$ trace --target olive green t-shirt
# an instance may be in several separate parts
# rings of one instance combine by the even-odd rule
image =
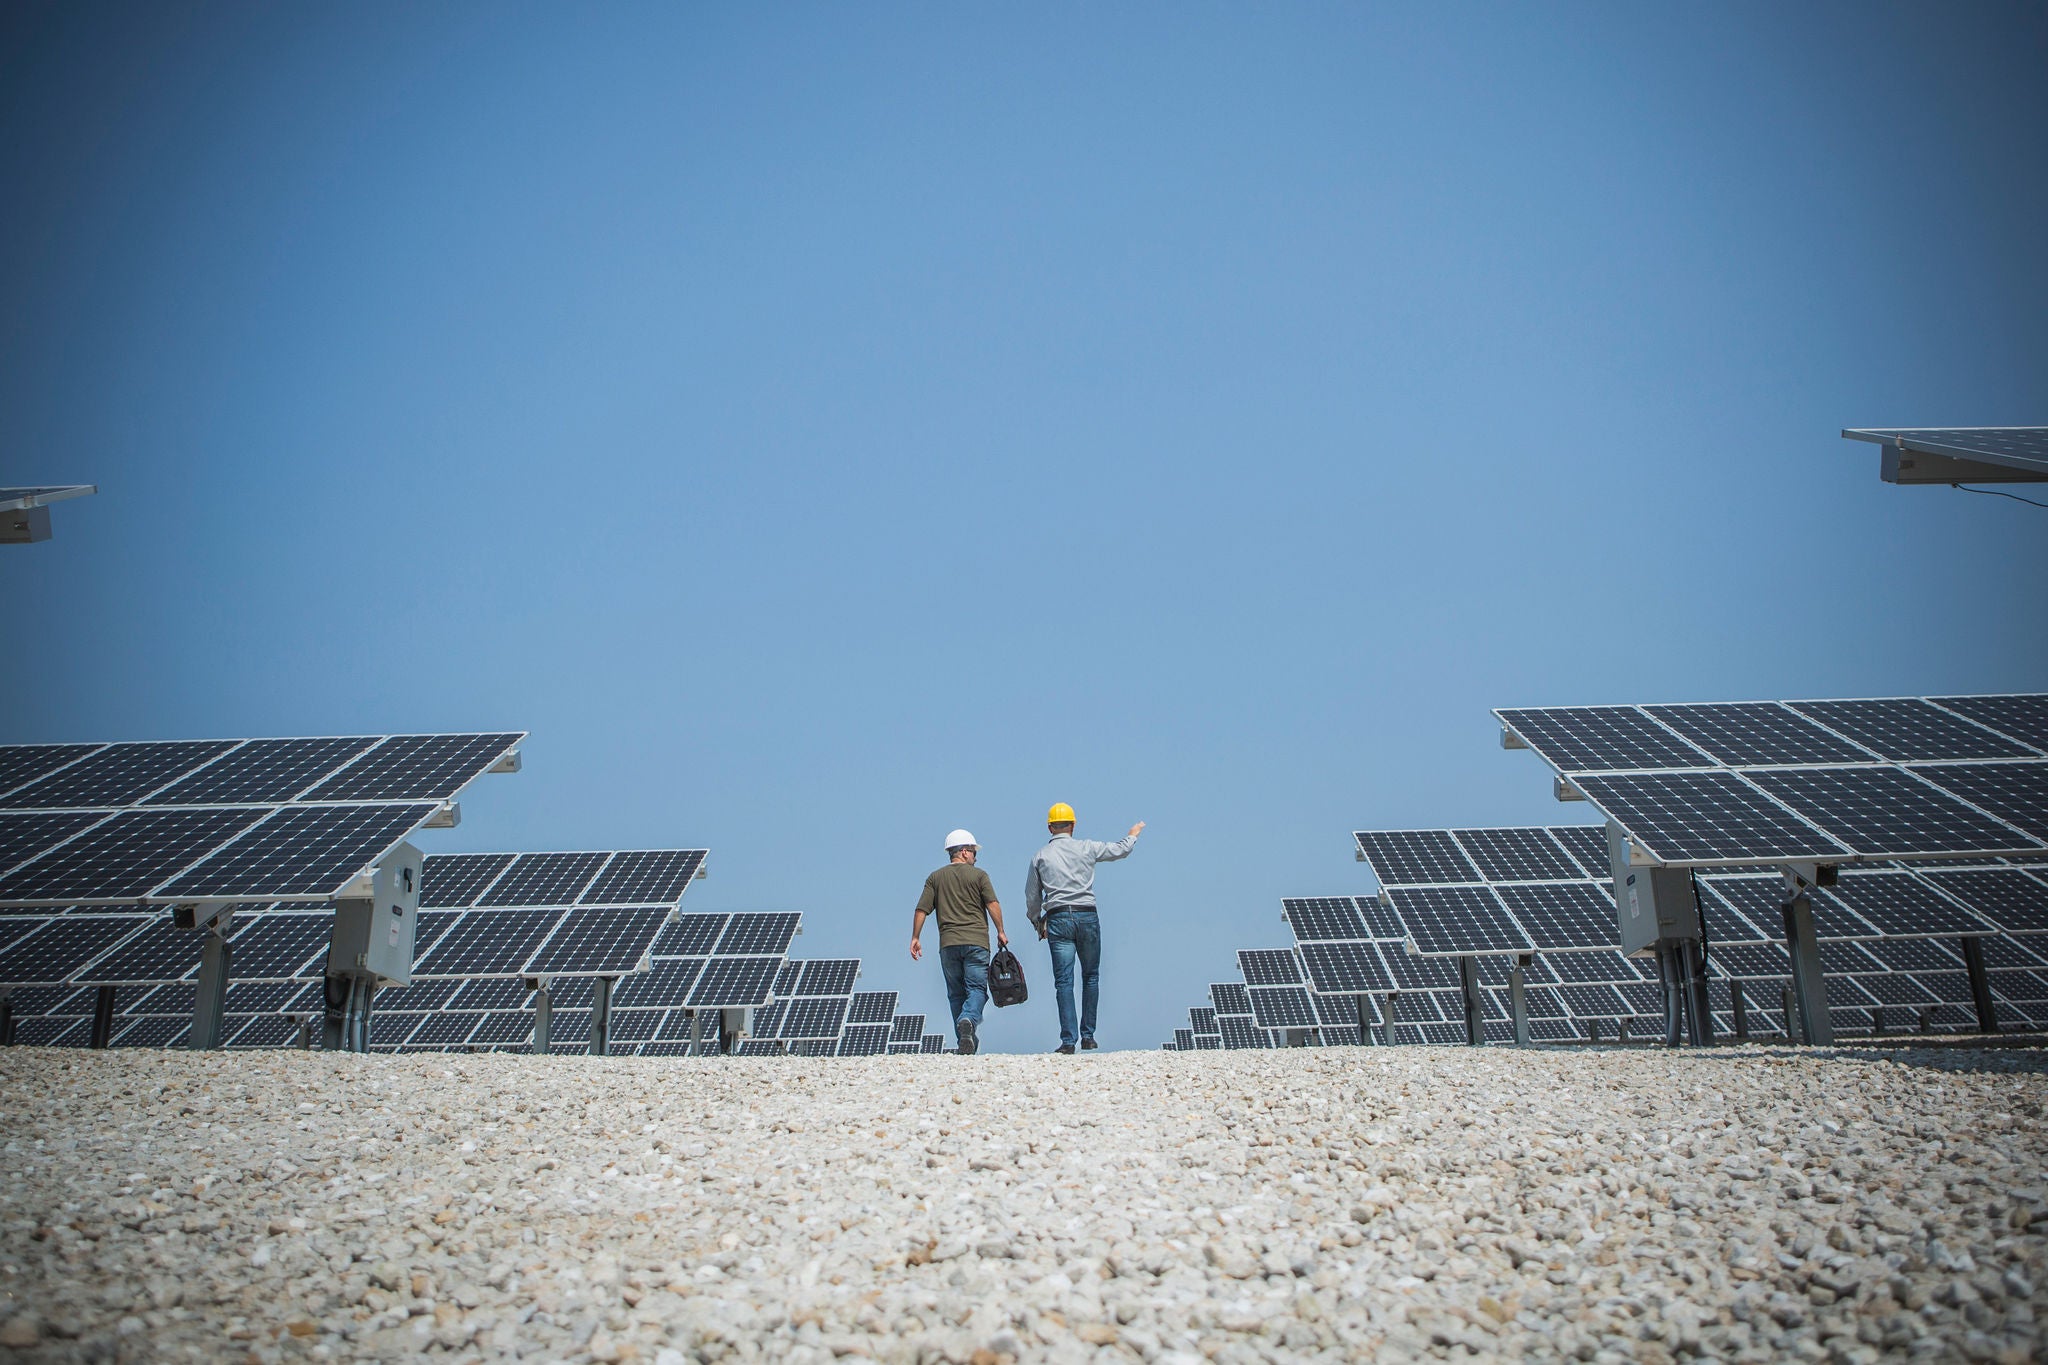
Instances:
[[[968,945],[989,947],[986,906],[997,899],[990,877],[978,867],[964,863],[950,863],[928,876],[917,906],[918,911],[935,914],[939,926],[941,947]]]

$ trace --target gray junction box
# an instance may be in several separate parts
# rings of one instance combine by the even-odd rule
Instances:
[[[1660,942],[1683,940],[1699,941],[1703,937],[1690,870],[1681,868],[1635,867],[1629,864],[1629,838],[1619,826],[1610,821],[1608,829],[1611,869],[1613,873],[1622,952],[1627,955],[1655,949]]]
[[[347,895],[337,900],[327,971],[328,976],[368,976],[393,985],[410,985],[421,882],[423,854],[408,842],[400,842],[366,878],[367,889],[359,882],[349,888],[350,893],[368,889],[369,895]]]

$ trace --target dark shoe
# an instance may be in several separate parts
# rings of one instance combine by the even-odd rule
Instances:
[[[956,1034],[958,1041],[958,1051],[960,1055],[973,1055],[978,1049],[977,1027],[972,1021],[962,1020],[956,1024]]]
[[[1097,1042],[1092,1038],[1086,1038],[1081,1041],[1080,1046],[1081,1050],[1097,1050],[1098,1046]]]
[[[1062,1045],[1054,1050],[1056,1055],[1074,1055],[1076,1049],[1071,1045]]]

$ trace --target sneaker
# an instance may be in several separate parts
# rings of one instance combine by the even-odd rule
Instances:
[[[1054,1049],[1055,1055],[1074,1055],[1076,1049],[1071,1045],[1064,1045],[1064,1044]]]
[[[1080,1046],[1081,1050],[1096,1050],[1098,1046],[1097,1042],[1092,1038],[1086,1038],[1081,1041]]]
[[[964,1020],[957,1021],[956,1032],[958,1043],[958,1051],[960,1055],[974,1055],[978,1049],[977,1029],[974,1021]]]

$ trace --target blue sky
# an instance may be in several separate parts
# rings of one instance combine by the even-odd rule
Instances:
[[[1152,822],[1136,856],[1104,872],[1105,1046],[1155,1047],[1242,947],[1285,945],[1279,898],[1366,890],[1350,829],[1568,820],[1536,759],[1499,750],[1491,706],[2048,688],[2048,512],[1938,488],[1891,488],[1842,426],[2048,422],[2047,15],[2026,6],[348,6],[25,6],[0,14],[0,482],[97,482],[99,496],[56,508],[56,540],[0,553],[12,648],[0,681],[0,740],[529,728],[526,771],[481,783],[429,851],[708,845],[711,871],[688,908],[803,910],[799,955],[861,955],[866,979],[942,1017],[938,968],[906,959],[909,908],[948,828],[970,826],[1013,911],[1048,802],[1077,805],[1085,835]],[[1031,945],[1032,1002],[991,1018],[987,1046],[1030,1051],[1055,1043],[1049,971]]]

